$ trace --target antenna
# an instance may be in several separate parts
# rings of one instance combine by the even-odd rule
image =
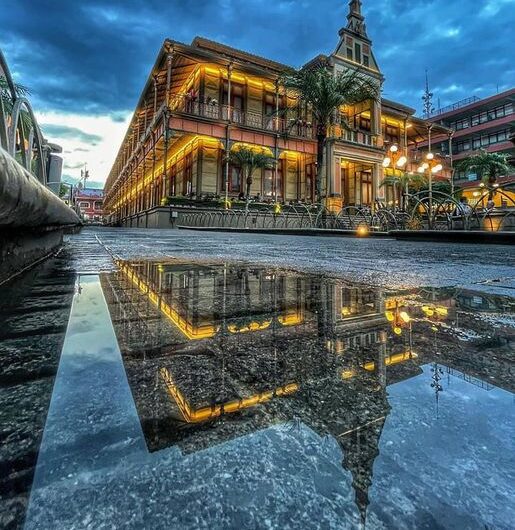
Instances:
[[[433,93],[429,91],[428,69],[426,67],[425,74],[425,91],[422,97],[423,103],[423,111],[425,119],[429,119],[434,112],[435,111],[434,107],[432,103]]]

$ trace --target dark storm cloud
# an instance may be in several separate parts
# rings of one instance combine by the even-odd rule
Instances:
[[[38,109],[95,114],[108,113],[114,121],[120,121],[122,112],[133,109],[162,41],[167,37],[187,43],[197,34],[298,67],[318,53],[331,53],[337,42],[337,30],[346,23],[347,0],[187,0],[91,0],[2,0],[0,43],[17,79],[31,88],[33,102]],[[424,82],[424,69],[428,68],[436,105],[439,97],[443,105],[471,95],[483,96],[514,85],[515,72],[513,64],[512,31],[515,21],[515,0],[374,0],[364,0],[363,7],[376,56],[386,77],[385,96],[419,108]]]

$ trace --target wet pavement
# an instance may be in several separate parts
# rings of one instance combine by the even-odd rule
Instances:
[[[514,518],[513,487],[515,299],[511,297],[514,253],[509,247],[476,247],[374,240],[333,239],[100,229],[71,236],[63,252],[9,287],[0,289],[0,309],[4,325],[0,331],[1,469],[0,527],[12,528],[260,528],[510,528]]]

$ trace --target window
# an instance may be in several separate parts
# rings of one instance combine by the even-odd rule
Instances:
[[[462,119],[456,122],[455,126],[455,130],[462,130],[468,128],[470,125],[470,119],[468,118],[464,118],[466,119]]]
[[[239,193],[242,191],[241,180],[241,168],[233,164],[229,164],[229,180],[228,184],[229,192],[234,193]]]
[[[264,170],[263,175],[263,196],[268,199],[275,198],[275,189],[278,197],[282,197],[282,190],[283,186],[282,183],[283,179],[282,160],[279,160],[277,166],[277,174],[275,177],[275,170],[272,168]]]
[[[353,59],[353,52],[351,48],[347,48],[347,59],[348,59],[352,61]]]
[[[90,207],[90,203],[86,201],[81,201],[79,204],[80,207],[83,208],[88,208]]]
[[[102,202],[98,201],[97,200],[94,204],[94,208],[97,210],[103,209],[102,208]]]
[[[170,176],[169,185],[170,195],[175,196],[176,191],[175,190],[176,183],[177,169],[177,165],[173,164],[170,170]]]
[[[364,66],[369,67],[369,56],[367,55],[363,55],[363,62]]]
[[[232,115],[233,121],[240,123],[243,121],[244,102],[244,86],[236,83],[231,83],[231,99],[230,104],[233,110]],[[228,82],[224,80],[223,96],[222,100],[224,105],[229,104],[228,99]]]
[[[306,197],[311,200],[314,200],[315,196],[315,163],[311,163],[306,165],[305,169],[306,171]]]
[[[192,181],[193,171],[192,154],[188,153],[184,158],[183,181],[183,196],[189,195],[192,191]]]
[[[361,45],[357,43],[355,43],[355,61],[357,62],[361,62]]]
[[[385,141],[386,141],[390,143],[399,143],[400,133],[400,131],[399,127],[390,125],[386,124],[384,130]]]

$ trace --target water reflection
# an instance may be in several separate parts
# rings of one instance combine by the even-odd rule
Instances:
[[[438,417],[441,395],[456,378],[488,393],[494,386],[513,391],[511,374],[506,370],[511,355],[507,343],[514,330],[480,317],[483,312],[513,314],[513,300],[452,289],[434,289],[394,292],[328,278],[260,267],[220,263],[191,263],[172,261],[118,262],[119,272],[100,277],[149,451],[154,452],[174,444],[187,454],[281,423],[289,423],[292,429],[301,422],[322,436],[334,437],[342,449],[344,468],[351,473],[355,499],[362,523],[366,520],[375,461],[378,456],[382,432],[391,410],[388,387],[419,376],[426,378],[427,388],[434,392],[434,416]]]

